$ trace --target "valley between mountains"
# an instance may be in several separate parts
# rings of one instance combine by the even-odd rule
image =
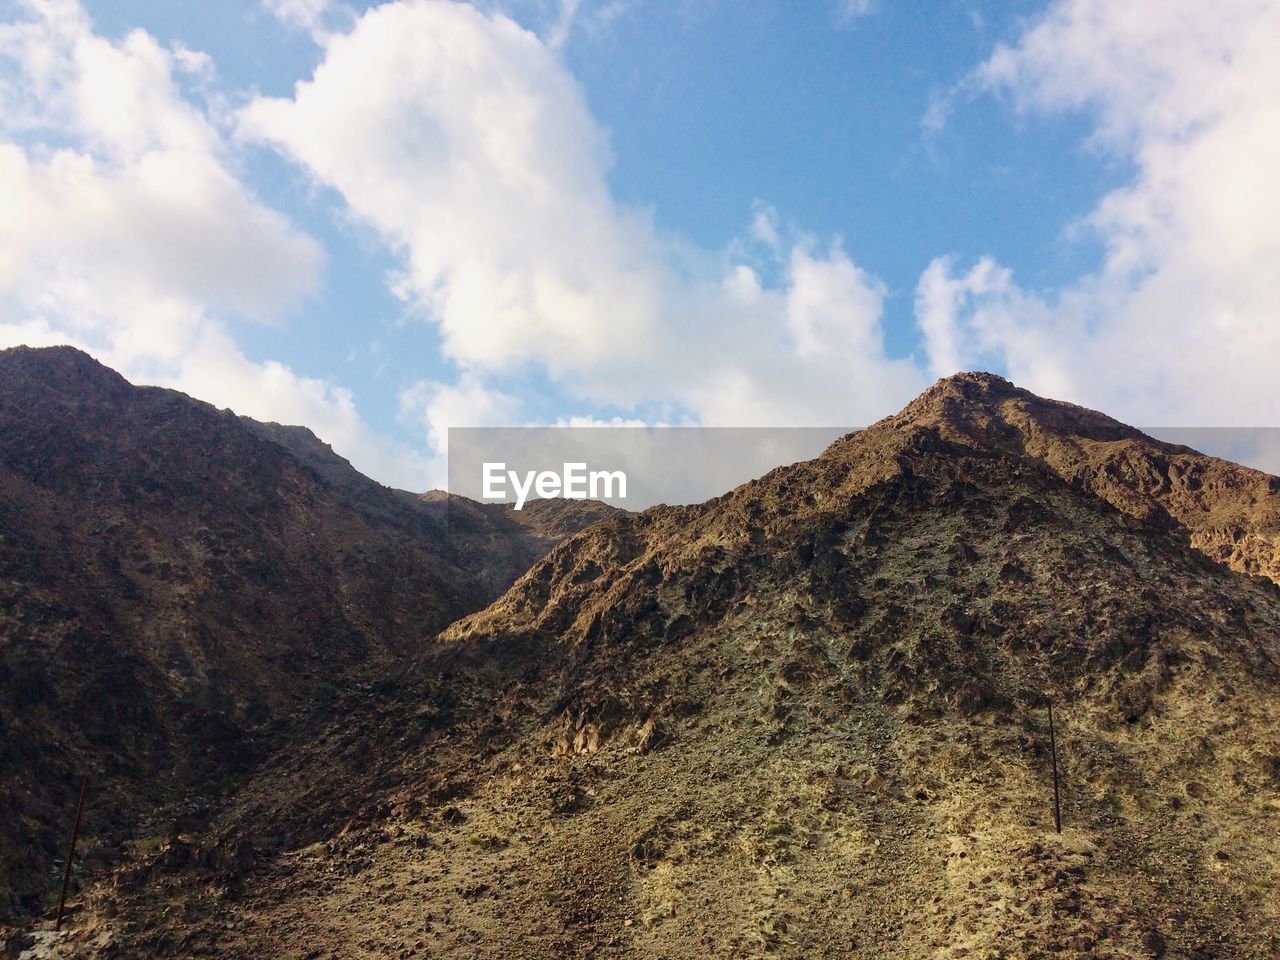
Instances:
[[[558,958],[1264,958],[1280,952],[1280,478],[1157,441],[1099,413],[1032,395],[991,374],[962,374],[940,381],[896,415],[703,504],[626,513],[592,503],[544,500],[518,512],[438,495],[419,497],[369,482],[305,430],[249,422],[171,391],[135,387],[75,350],[0,351],[0,906],[7,957]],[[81,772],[93,775],[70,919],[56,932],[47,916]],[[1053,703],[1063,830],[1055,833],[1047,705]]]

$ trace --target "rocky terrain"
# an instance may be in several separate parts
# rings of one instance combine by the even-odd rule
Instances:
[[[496,597],[574,525],[559,505],[531,504],[527,513],[460,500],[427,502],[369,481],[304,428],[255,423],[166,389],[138,388],[77,350],[20,348],[0,352],[0,811],[0,917],[41,907],[52,888],[81,774],[95,779],[84,845],[91,861],[137,830],[137,817],[179,798],[189,821],[201,823],[211,803],[281,744],[323,722],[346,687],[375,683],[418,654],[424,638]],[[609,509],[597,504],[574,504],[587,524]],[[556,532],[545,528],[545,515],[558,516]]]
[[[50,956],[506,957],[1245,958],[1280,956],[1280,602],[1276,581],[1280,480],[1153,440],[1100,414],[1036,397],[988,374],[965,374],[941,381],[898,415],[836,442],[816,460],[784,467],[703,505],[607,517],[559,544],[486,609],[461,617],[419,647],[407,669],[343,692],[309,737],[273,754],[201,825],[176,824],[87,886],[68,932],[31,928],[12,935],[10,952]],[[1047,705],[1055,706],[1063,831],[1055,832]]]

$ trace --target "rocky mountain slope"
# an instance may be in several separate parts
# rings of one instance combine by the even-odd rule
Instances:
[[[205,829],[180,830],[89,887],[71,933],[26,935],[65,956],[494,957],[1245,958],[1280,956],[1280,596],[1275,582],[1277,480],[1156,441],[1093,412],[1037,398],[991,375],[965,374],[940,382],[898,415],[834,443],[819,459],[778,469],[707,504],[611,517],[565,540],[490,606],[447,627],[405,676],[343,700],[340,717],[263,765]],[[1047,706],[1055,704],[1063,831],[1055,833]]]
[[[169,390],[136,387],[77,350],[19,348],[0,352],[0,811],[0,914],[40,906],[51,887],[80,775],[95,778],[87,837],[131,832],[140,813],[194,790],[214,797],[280,744],[326,715],[343,687],[384,677],[417,653],[424,638],[494,598],[560,538],[540,528],[535,504],[529,517],[456,499],[449,509],[369,481],[304,428],[255,423]],[[583,505],[583,524],[600,517],[600,504]]]
[[[1280,478],[1221,459],[1203,456],[1188,447],[1159,442],[1105,415],[1069,404],[1039,398],[998,378],[971,375],[925,393],[896,419],[936,424],[941,436],[982,444],[1014,456],[1022,455],[1045,465],[1065,481],[1092,492],[1125,513],[1180,529],[1193,547],[1236,570],[1280,580]]]

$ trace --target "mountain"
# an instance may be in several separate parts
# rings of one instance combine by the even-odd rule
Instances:
[[[500,506],[486,508],[457,498],[448,510],[366,479],[305,428],[255,423],[171,390],[136,387],[86,355],[70,348],[0,350],[0,809],[7,811],[0,829],[0,913],[38,907],[51,889],[81,774],[94,777],[87,842],[129,834],[163,802],[209,803],[274,749],[325,716],[346,687],[377,682],[417,655],[424,638],[494,598],[555,542],[556,536]],[[600,504],[582,504],[584,524],[600,517]]]
[[[1092,492],[1125,513],[1182,530],[1182,535],[1198,550],[1236,570],[1280,580],[1280,478],[1224,460],[1203,456],[1188,447],[1159,442],[1105,415],[1069,404],[1043,399],[990,375],[969,374],[940,384],[904,410],[898,419],[936,425],[941,435],[967,442],[978,442],[1012,456],[1025,456],[1045,465],[1066,482]]]
[[[276,756],[218,823],[219,835],[291,837],[278,852],[259,840],[258,874],[223,882],[203,918],[189,895],[208,873],[168,875],[145,862],[130,868],[106,902],[137,926],[127,942],[141,951],[183,944],[229,955],[343,953],[351,945],[404,956],[967,956],[1036,955],[1247,957],[1274,954],[1280,797],[1280,600],[1273,582],[1242,570],[1274,570],[1275,479],[1151,440],[1098,414],[1034,397],[993,376],[963,375],[940,383],[900,414],[704,505],[617,516],[564,541],[489,608],[449,626],[411,680],[314,738],[307,753]],[[1052,832],[1047,699],[1056,703],[1065,829]],[[102,912],[95,936],[122,936]]]
[[[288,450],[352,503],[368,514],[395,523],[409,518],[411,525],[427,524],[428,536],[445,543],[449,560],[460,569],[470,588],[491,601],[564,538],[599,520],[618,514],[619,509],[597,500],[531,500],[518,512],[505,503],[483,503],[439,490],[418,494],[388,488],[362,475],[307,428],[260,422],[241,416],[242,425]]]
[[[899,414],[705,504],[609,516],[561,542],[487,608],[462,617],[419,648],[412,671],[343,699],[340,714],[261,764],[206,825],[164,836],[91,884],[61,948],[69,956],[494,957],[1109,957],[1251,958],[1280,955],[1280,596],[1276,576],[1276,478],[1158,442],[1099,414],[1034,396],[986,373],[942,380]],[[1062,831],[1056,832],[1049,707],[1053,706]]]

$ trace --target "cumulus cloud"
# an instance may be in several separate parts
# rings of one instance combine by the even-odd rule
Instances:
[[[874,357],[879,350],[881,338],[879,323],[886,291],[884,284],[857,267],[838,245],[824,257],[814,257],[811,252],[799,247],[792,250],[790,261],[791,282],[787,292],[786,319],[794,340],[794,349],[799,356],[810,359],[832,350],[846,356]]]
[[[69,149],[34,150],[11,143],[0,144],[0,178],[11,200],[0,214],[0,240],[4,253],[3,276],[27,298],[59,286],[59,278],[72,274],[104,293],[147,279],[170,295],[248,316],[269,317],[294,303],[313,288],[320,265],[319,250],[311,240],[292,229],[283,217],[255,202],[209,151],[180,149],[145,149],[114,162],[96,154]]]
[[[328,42],[324,61],[311,81],[298,85],[295,100],[258,99],[241,114],[246,133],[276,144],[341,193],[346,202],[406,255],[403,293],[423,305],[440,324],[446,353],[462,363],[492,368],[531,358],[559,372],[598,361],[619,341],[635,343],[648,335],[660,292],[651,230],[644,215],[621,210],[611,200],[603,174],[608,158],[608,144],[588,112],[581,89],[539,39],[502,15],[488,16],[465,4],[407,2],[387,4],[364,15],[351,33]]]
[[[425,429],[427,439],[433,451],[441,455],[447,452],[448,431],[449,427],[483,427],[509,425],[517,421],[519,403],[516,398],[500,390],[487,386],[474,374],[465,374],[453,383],[425,380],[419,381],[399,394],[399,415],[406,421],[420,423]]]
[[[208,76],[213,67],[207,55],[181,46],[167,48],[139,29],[115,43],[96,35],[83,8],[70,0],[34,0],[21,6],[24,15],[0,29],[0,345],[70,343],[85,349],[136,381],[172,386],[255,418],[305,424],[379,478],[418,485],[422,458],[368,432],[346,390],[298,375],[279,363],[255,363],[243,356],[222,317],[273,318],[315,289],[324,258],[318,244],[248,192],[228,166],[222,135],[206,115],[182,96],[178,75]]]
[[[27,5],[31,18],[0,27],[0,59],[14,70],[3,87],[4,109],[0,129],[0,186],[7,200],[0,209],[0,291],[15,312],[33,307],[98,332],[123,318],[117,302],[146,313],[146,299],[153,297],[160,315],[139,340],[164,340],[195,319],[182,317],[205,306],[252,316],[270,316],[313,289],[322,262],[319,247],[275,212],[256,202],[228,170],[220,156],[218,131],[177,91],[174,69],[202,69],[203,59],[183,47],[178,54],[137,30],[116,45],[94,35],[84,11],[66,0],[44,0]]]
[[[1133,422],[1191,425],[1224,425],[1267,422],[1280,407],[1280,380],[1273,369],[1280,343],[1275,307],[1280,295],[1280,189],[1273,172],[1280,167],[1280,65],[1271,39],[1280,35],[1280,5],[1239,1],[1213,5],[1177,0],[1154,12],[1142,5],[1089,0],[1059,0],[1013,44],[998,47],[967,83],[1006,98],[1017,111],[1049,114],[1083,110],[1095,123],[1091,147],[1129,160],[1137,170],[1132,182],[1104,197],[1080,226],[1101,240],[1105,252],[1098,270],[1051,294],[1025,290],[998,265],[982,261],[966,272],[954,259],[936,260],[922,277],[917,295],[933,368],[942,369],[994,356],[1025,384],[1107,409]]]
[[[548,44],[503,15],[441,0],[399,0],[364,13],[349,33],[324,40],[321,65],[289,98],[257,98],[239,116],[243,136],[274,146],[332,189],[400,255],[403,268],[394,288],[440,328],[445,354],[459,366],[469,391],[498,372],[533,367],[584,401],[631,409],[648,404],[691,422],[860,422],[920,386],[920,373],[908,362],[887,358],[880,324],[885,290],[835,243],[823,249],[810,237],[786,236],[767,207],[757,206],[748,235],[725,251],[699,250],[657,231],[648,212],[619,204],[609,192],[609,141],[588,110],[583,92]],[[781,276],[772,287],[762,277]]]

